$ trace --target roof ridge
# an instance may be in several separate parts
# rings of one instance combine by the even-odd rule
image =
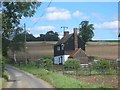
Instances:
[[[86,52],[80,48],[84,53],[87,57],[87,55]]]
[[[83,50],[80,48],[79,48],[74,51],[76,52],[73,51],[71,55],[70,56],[70,57],[74,57],[75,54],[76,56],[76,54],[79,50],[81,54],[82,52],[88,57],[84,50]],[[83,52],[80,51],[81,49],[82,51]]]
[[[63,37],[54,45],[58,45],[62,43],[64,43],[74,34],[70,34],[68,35]]]

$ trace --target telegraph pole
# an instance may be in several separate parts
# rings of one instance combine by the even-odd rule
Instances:
[[[27,59],[26,48],[26,24],[24,22],[24,26],[25,36],[25,55],[26,65],[27,63]]]
[[[60,27],[63,28],[63,32],[64,31],[69,28],[65,26]]]

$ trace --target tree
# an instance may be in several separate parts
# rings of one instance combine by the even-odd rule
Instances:
[[[94,35],[93,29],[94,30],[93,24],[89,24],[89,21],[83,21],[79,24],[82,26],[78,29],[80,30],[79,35],[80,36],[82,36],[82,40],[83,39],[85,43],[91,40],[92,40],[92,39]]]
[[[49,31],[45,34],[45,40],[48,41],[58,41],[59,40],[58,33],[57,32]]]
[[[27,33],[26,36],[26,41],[35,41],[36,38],[31,34]]]
[[[3,42],[2,40],[2,47],[3,45],[2,52],[3,50],[2,55],[4,55],[6,58],[7,54],[8,48],[10,44],[9,43],[11,37],[14,36],[15,31],[17,33],[21,32],[22,28],[20,26],[20,19],[23,17],[31,17],[35,14],[36,10],[40,5],[42,3],[38,2],[2,2],[2,28],[3,32],[2,37]]]
[[[24,46],[25,42],[24,44],[25,38],[25,34],[23,33],[16,35],[15,36],[11,41],[10,44],[10,46],[9,46],[13,53],[15,63],[17,63],[16,56],[16,51],[18,51],[22,50],[23,47],[24,49],[25,44]]]

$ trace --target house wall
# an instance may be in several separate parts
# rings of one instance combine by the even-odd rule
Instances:
[[[72,38],[71,36],[65,44],[65,51],[73,51],[74,49],[74,39],[72,34]],[[65,54],[67,54],[66,52]]]
[[[61,43],[60,45],[54,46],[54,56],[64,55],[64,50],[62,50]],[[60,50],[58,52],[57,48],[60,47]]]
[[[55,56],[54,59],[54,64],[58,64],[59,66],[59,64],[63,65],[67,60],[69,56],[70,55],[61,55],[59,56]],[[62,58],[61,59],[61,57],[62,57]]]

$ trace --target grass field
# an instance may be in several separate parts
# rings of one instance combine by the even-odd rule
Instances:
[[[89,56],[93,56],[102,58],[111,59],[116,60],[114,59],[118,58],[118,43],[116,42],[88,42],[86,45],[86,54]],[[28,52],[27,55],[29,57],[33,60],[37,59],[44,56],[47,57],[45,56],[49,57],[53,57],[54,53],[54,44],[57,42],[27,42],[27,46],[26,44],[27,47],[26,51]],[[24,58],[25,53],[24,55],[24,53],[22,54],[23,53],[18,52],[17,56],[20,56],[21,58],[21,53]]]

